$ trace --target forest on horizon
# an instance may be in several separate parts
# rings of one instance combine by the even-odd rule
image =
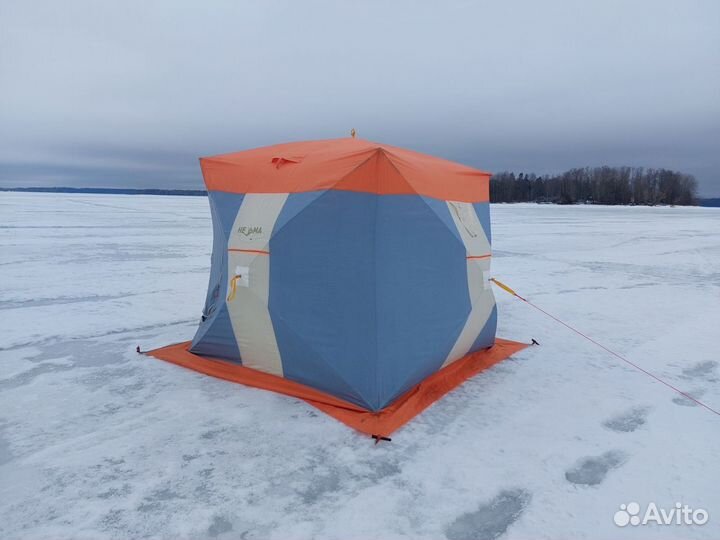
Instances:
[[[491,202],[530,202],[564,204],[586,203],[591,204],[624,205],[698,205],[697,182],[694,176],[673,170],[637,167],[594,167],[574,168],[556,175],[538,175],[531,173],[500,172],[492,176],[490,182],[490,194]]]
[[[720,199],[699,199],[697,182],[694,176],[671,170],[635,167],[603,167],[574,168],[556,175],[538,175],[531,173],[499,172],[490,178],[490,201],[496,203],[529,202],[563,204],[651,205],[691,205],[720,206]],[[208,193],[203,189],[139,188],[76,187],[0,187],[0,191],[112,194],[175,195],[204,196]]]

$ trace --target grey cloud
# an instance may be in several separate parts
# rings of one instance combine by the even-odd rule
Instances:
[[[590,3],[565,1],[453,2],[116,2],[0,2],[0,185],[56,184],[200,187],[197,157],[290,140],[346,136],[352,126],[364,137],[436,154],[486,169],[552,172],[579,165],[620,164],[670,167],[698,175],[703,195],[720,195],[720,137],[720,4],[715,1],[611,1]]]

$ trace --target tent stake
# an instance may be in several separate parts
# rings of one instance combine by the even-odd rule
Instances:
[[[372,439],[376,440],[374,444],[377,445],[380,441],[384,441],[391,442],[392,440],[391,438],[383,436],[377,435],[371,435]]]

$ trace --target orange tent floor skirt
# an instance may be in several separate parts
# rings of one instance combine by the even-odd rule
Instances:
[[[405,424],[436,401],[471,377],[525,348],[527,344],[498,338],[494,346],[467,355],[430,376],[398,398],[391,404],[383,409],[373,412],[302,384],[240,365],[212,358],[199,356],[189,352],[190,342],[183,342],[153,350],[146,353],[156,358],[218,378],[299,398],[345,424],[365,434],[386,437]]]

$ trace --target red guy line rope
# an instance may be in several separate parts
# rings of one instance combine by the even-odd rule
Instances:
[[[637,370],[669,388],[686,398],[701,406],[716,415],[720,416],[720,412],[716,410],[694,397],[679,389],[673,385],[636,364],[600,343],[536,305],[519,295],[512,289],[503,283],[493,278],[489,279],[501,288],[560,324],[594,344]]]

